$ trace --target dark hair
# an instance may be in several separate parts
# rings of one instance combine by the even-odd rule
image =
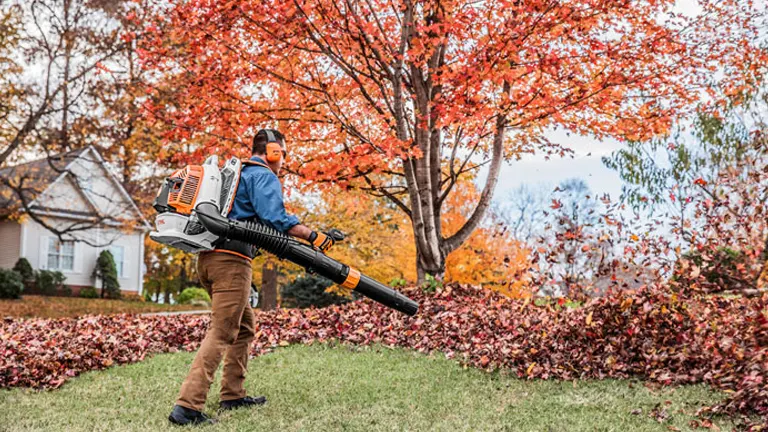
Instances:
[[[254,137],[252,147],[252,154],[266,154],[266,146],[268,142],[268,135],[267,131],[269,130],[280,143],[284,148],[284,137],[279,131],[272,129],[260,129]]]

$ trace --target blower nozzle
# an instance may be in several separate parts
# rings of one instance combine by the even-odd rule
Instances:
[[[286,259],[299,265],[311,272],[319,274],[342,286],[353,290],[382,304],[411,316],[418,312],[418,304],[411,299],[350,267],[337,261],[281,232],[259,223],[229,220],[221,215],[216,205],[208,202],[198,204],[195,210],[198,220],[208,231],[223,238],[245,242],[265,250],[281,259]]]

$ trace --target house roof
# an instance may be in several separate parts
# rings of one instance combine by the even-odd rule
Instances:
[[[96,156],[97,162],[103,166],[109,180],[118,191],[130,204],[135,211],[142,225],[146,228],[150,226],[128,193],[107,167],[104,160],[96,149],[92,145],[13,166],[0,169],[0,217],[7,216],[25,206],[29,209],[41,212],[54,212],[61,215],[80,217],[98,216],[98,210],[90,203],[85,211],[68,209],[53,209],[35,201],[46,189],[62,177],[66,175],[73,175],[68,169],[71,164],[90,150]],[[84,196],[86,202],[91,202]],[[83,191],[77,190],[82,195]]]
[[[86,147],[77,149],[25,163],[0,169],[0,212],[9,213],[16,210],[25,203],[29,205],[49,186],[62,174],[66,172],[67,166],[88,149]]]

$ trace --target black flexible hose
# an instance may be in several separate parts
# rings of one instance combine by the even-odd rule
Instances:
[[[411,299],[350,267],[337,261],[283,233],[259,223],[229,220],[221,215],[217,207],[210,203],[200,203],[195,210],[199,221],[210,232],[224,238],[246,242],[275,255],[281,259],[286,259],[299,265],[311,272],[315,272],[341,285],[354,290],[386,306],[412,316],[418,312],[418,304]]]

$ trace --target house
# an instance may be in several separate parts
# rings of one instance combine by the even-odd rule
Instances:
[[[105,162],[93,145],[27,163],[0,169],[0,268],[11,268],[20,257],[25,257],[35,269],[58,270],[66,276],[65,284],[71,287],[74,293],[87,286],[101,287],[91,275],[101,250],[110,249],[115,260],[122,293],[142,294],[144,241],[145,235],[151,228],[130,196],[106,166]],[[59,236],[46,227],[59,231]]]

